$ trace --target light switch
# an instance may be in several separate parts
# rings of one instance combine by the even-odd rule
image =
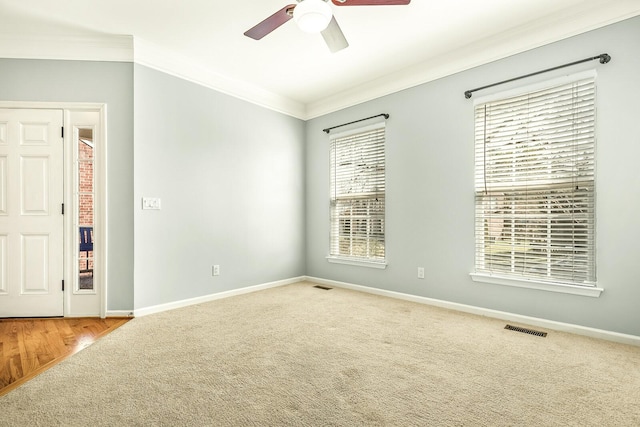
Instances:
[[[149,209],[154,210],[160,210],[161,208],[161,199],[159,198],[154,198],[144,197],[142,200],[142,209],[145,210]]]

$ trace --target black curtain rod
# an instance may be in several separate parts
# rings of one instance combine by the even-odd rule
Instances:
[[[518,80],[547,72],[553,71],[562,68],[571,66],[590,61],[594,60],[599,59],[601,64],[607,64],[611,59],[610,55],[604,53],[600,55],[569,63],[551,68],[539,71],[525,75],[513,78],[496,83],[470,90],[465,91],[464,94],[466,99],[470,99],[472,97],[472,93],[481,90]]]
[[[331,130],[341,127],[356,123],[374,118],[384,116],[386,120],[387,119],[389,118],[389,114],[385,113],[384,113],[376,115],[347,123],[335,126],[329,128],[323,129],[323,133],[324,132],[328,134]]]

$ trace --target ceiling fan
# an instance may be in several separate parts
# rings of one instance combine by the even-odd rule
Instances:
[[[348,47],[348,43],[333,14],[327,0],[297,0],[298,4],[289,4],[245,32],[244,35],[255,40],[259,40],[293,18],[302,31],[312,33],[321,33],[331,52],[336,52]],[[373,6],[396,5],[408,5],[411,0],[331,0],[335,6]]]

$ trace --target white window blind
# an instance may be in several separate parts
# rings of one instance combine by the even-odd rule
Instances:
[[[332,136],[330,142],[330,208],[331,212],[330,257],[349,259],[371,262],[384,262],[385,258],[385,129],[384,122],[348,133]]]
[[[487,274],[502,277],[572,285],[595,286],[595,208],[594,204],[595,98],[595,80],[590,78],[539,91],[478,105],[475,109],[475,196],[476,273]]]

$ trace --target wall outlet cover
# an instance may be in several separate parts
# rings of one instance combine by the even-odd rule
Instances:
[[[160,210],[161,208],[161,199],[159,198],[143,197],[142,202],[142,209],[145,210]]]

